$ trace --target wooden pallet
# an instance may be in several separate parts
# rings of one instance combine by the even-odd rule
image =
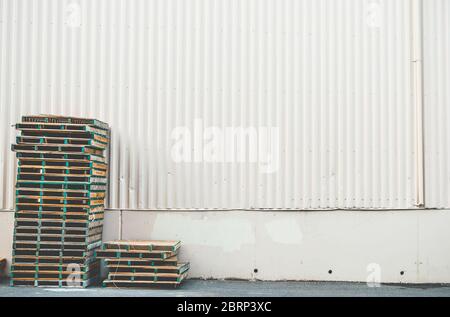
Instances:
[[[61,154],[93,154],[99,156],[103,155],[103,150],[98,149],[86,146],[83,147],[79,146],[68,146],[70,145],[62,146],[35,145],[18,145],[14,144],[12,147],[12,151],[19,153],[31,153],[54,154],[52,153]]]
[[[16,215],[21,215],[28,214],[33,216],[31,217],[41,217],[54,215],[55,216],[59,215],[63,216],[67,215],[68,216],[80,215],[85,216],[99,214],[104,212],[104,205],[100,205],[89,207],[70,207],[72,206],[65,207],[64,205],[60,206],[47,206],[41,205],[33,206],[35,205],[16,204]]]
[[[100,267],[100,260],[94,260],[90,262],[82,264],[78,264],[75,266],[71,263],[16,263],[11,266],[11,271],[14,272],[68,272],[78,268],[80,272],[85,273],[96,268]]]
[[[34,252],[45,251],[62,251],[60,252],[69,251],[82,251],[84,252],[98,248],[101,246],[101,239],[81,243],[77,242],[57,241],[52,242],[30,241],[23,242],[19,241],[14,241],[13,246],[15,251],[30,251]]]
[[[50,167],[48,166],[26,167],[18,167],[18,174],[37,175],[60,176],[96,176],[100,177],[101,176],[105,177],[107,175],[105,170],[98,169],[89,167]]]
[[[49,123],[62,124],[60,123],[73,124],[78,124],[91,125],[105,130],[109,130],[108,124],[99,120],[95,119],[85,118],[74,117],[60,116],[44,114],[42,115],[28,115],[22,117],[22,122],[30,122]]]
[[[51,183],[58,182],[68,183],[95,184],[106,184],[105,176],[101,177],[102,176],[70,176],[62,174],[60,175],[36,174],[21,173],[17,175],[17,181],[47,182]]]
[[[96,211],[104,211],[104,200],[82,200],[70,199],[72,200],[62,199],[36,198],[25,198],[17,197],[16,200],[16,204],[17,210],[34,210],[63,211],[73,211],[82,212],[87,211],[91,212]]]
[[[16,197],[52,197],[55,199],[61,198],[68,199],[103,199],[107,196],[105,191],[94,191],[76,190],[42,189],[30,188],[28,189],[16,189]]]
[[[125,265],[125,263],[116,265],[112,265],[110,261],[107,265],[109,272],[114,273],[152,273],[157,274],[155,273],[176,274],[182,274],[189,270],[190,266],[189,263],[177,263],[173,265],[167,265],[167,262],[161,262],[165,265],[139,265],[139,263],[132,265]]]
[[[89,154],[60,153],[56,152],[52,153],[45,153],[30,151],[28,152],[20,152],[16,153],[16,157],[20,160],[31,160],[31,159],[43,161],[54,162],[67,162],[88,163],[97,163],[106,164],[106,158],[102,156]]]
[[[173,267],[178,265],[178,256],[174,256],[163,260],[139,259],[131,258],[105,258],[104,260],[107,266],[116,267],[116,266],[139,267],[146,266],[144,267],[163,266]]]
[[[135,251],[131,250],[129,251],[123,250],[119,250],[109,249],[107,250],[98,250],[96,254],[97,257],[102,259],[107,258],[121,258],[144,259],[155,259],[164,260],[173,256],[177,254],[177,252],[165,251]]]
[[[88,280],[81,279],[78,281],[71,281],[67,279],[54,278],[36,279],[32,278],[28,279],[19,279],[21,280],[13,279],[10,280],[10,286],[17,287],[25,286],[28,287],[33,287],[56,288],[85,288],[91,285],[97,284],[99,280],[99,276],[98,275]]]
[[[51,182],[29,181],[16,181],[16,189],[30,189],[53,190],[61,190],[65,191],[70,190],[74,191],[97,192],[105,192],[107,187],[105,182],[100,184],[96,183],[91,184],[85,183],[78,183],[56,182]]]
[[[168,280],[130,280],[132,279],[126,280],[114,280],[108,279],[103,282],[103,286],[106,287],[143,288],[159,287],[177,287],[184,281],[187,276],[187,272],[178,277],[174,280],[166,281]]]
[[[16,204],[16,214],[28,214],[35,215],[37,214],[40,218],[40,215],[66,215],[70,216],[77,215],[81,215],[85,216],[90,215],[99,214],[104,212],[104,205],[99,205],[88,207],[78,206],[56,205],[40,205],[20,204]]]
[[[75,264],[69,265],[60,266],[56,267],[48,266],[41,266],[27,267],[15,265],[10,273],[10,277],[16,280],[33,279],[37,280],[42,279],[54,278],[57,279],[64,279],[72,275],[76,275],[76,277],[84,280],[88,280],[100,274],[100,266],[98,263],[94,263],[88,266],[84,267],[82,272],[81,267]]]
[[[74,238],[79,237],[89,237],[95,235],[102,235],[103,224],[99,223],[99,225],[88,228],[67,228],[48,226],[16,226],[14,230],[14,236],[21,236],[25,237],[30,235],[34,236],[38,235],[42,237],[57,237],[63,235],[66,237],[70,237]]]
[[[44,134],[49,132],[56,133],[60,133],[63,135],[74,135],[82,133],[89,133],[99,135],[106,138],[108,137],[108,130],[91,125],[79,124],[53,123],[33,123],[16,123],[16,129],[20,131],[32,132],[35,135]],[[26,133],[22,133],[22,135],[26,135]]]
[[[105,141],[104,138],[97,136],[100,139],[93,138],[95,139],[90,139],[63,137],[56,137],[34,136],[21,136],[16,138],[17,144],[29,144],[52,145],[62,145],[91,146],[98,149],[103,150],[107,148],[108,143],[102,141]]]
[[[100,163],[91,161],[81,160],[68,160],[60,159],[56,160],[37,158],[20,158],[18,161],[18,167],[45,168],[56,168],[77,169],[75,168],[82,169],[89,169],[93,168],[94,169],[107,171],[107,165],[104,163]]]
[[[181,282],[182,278],[184,274],[170,273],[140,273],[118,272],[110,272],[108,275],[108,280],[115,281],[138,282],[142,281],[143,282],[149,282],[147,281],[156,282]]]
[[[36,196],[16,195],[16,205],[27,205],[50,206],[80,207],[85,208],[89,207],[100,206],[104,206],[104,199],[94,199],[86,198],[86,199],[67,197],[56,197],[44,195]]]
[[[170,251],[174,252],[178,250],[181,245],[181,241],[154,240],[146,241],[124,240],[117,241],[113,241],[105,242],[102,247],[103,250],[115,249],[120,250],[125,250],[129,251],[132,250],[136,251],[140,250],[145,251]]]
[[[88,236],[76,235],[58,234],[54,234],[48,235],[40,233],[36,234],[17,234],[17,232],[14,236],[14,243],[16,244],[25,245],[40,244],[41,246],[47,244],[53,244],[64,243],[64,246],[75,245],[85,245],[96,242],[101,240],[103,234],[96,234]]]
[[[61,249],[57,250],[37,249],[39,250],[33,249],[17,249],[13,250],[13,256],[32,256],[39,257],[41,256],[46,257],[69,258],[82,258],[95,257],[95,249],[93,247],[86,251],[82,250],[63,250]]]
[[[14,229],[14,234],[26,236],[27,235],[39,235],[44,236],[63,235],[75,237],[82,237],[95,235],[102,234],[103,228],[103,223],[97,222],[90,227],[74,228],[68,227],[46,226],[16,226]]]
[[[50,264],[57,265],[62,265],[77,264],[82,266],[84,265],[88,265],[96,260],[92,253],[90,255],[78,257],[74,256],[55,256],[33,255],[16,255],[13,259],[13,265],[21,265],[25,264],[40,265],[46,265]]]
[[[38,212],[34,213],[24,212],[16,212],[15,219],[21,220],[22,219],[27,219],[32,218],[44,220],[60,220],[64,221],[71,220],[77,220],[81,222],[91,221],[98,220],[104,220],[104,215],[103,213],[84,215],[86,214],[80,214],[74,213],[70,214],[64,213],[48,213]]]
[[[97,219],[87,222],[85,220],[71,219],[58,219],[26,218],[27,217],[19,218],[16,217],[15,224],[16,227],[33,227],[40,228],[45,227],[52,228],[71,229],[75,229],[86,230],[90,228],[96,227],[103,224],[103,220]]]
[[[94,140],[69,138],[52,138],[35,136],[37,137],[16,137],[16,143],[13,148],[19,152],[33,150],[39,152],[85,153],[102,155],[107,145]],[[30,142],[24,142],[26,141],[32,141]]]

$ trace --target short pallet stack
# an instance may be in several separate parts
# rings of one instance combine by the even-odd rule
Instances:
[[[18,170],[16,188],[16,204],[13,252],[13,261],[11,271],[11,286],[85,287],[97,281],[100,274],[100,261],[95,258],[95,249],[101,246],[103,223],[104,205],[107,186],[107,163],[104,153],[109,141],[109,125],[97,120],[67,117],[43,116],[25,116],[15,128],[21,132],[12,148],[18,159]]]
[[[187,276],[189,268],[189,263],[178,263],[178,253],[181,245],[181,241],[111,241],[103,244],[102,250],[97,251],[97,257],[105,260],[109,272],[108,279],[102,284],[106,287],[133,287],[140,288],[156,286],[163,287],[176,287],[180,285]]]

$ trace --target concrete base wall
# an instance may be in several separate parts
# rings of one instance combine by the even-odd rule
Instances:
[[[182,239],[181,259],[192,262],[190,277],[203,278],[226,278],[278,280],[366,281],[369,276],[379,276],[382,283],[450,283],[450,211],[444,210],[390,211],[358,211],[286,212],[237,211],[197,212],[129,211],[107,211],[105,221],[104,240],[121,239]],[[12,239],[13,212],[0,212],[0,256],[10,259]]]
[[[7,266],[7,270],[9,274],[9,265],[11,264],[12,250],[13,237],[14,221],[14,213],[10,211],[0,211],[0,258],[4,258],[8,260]]]

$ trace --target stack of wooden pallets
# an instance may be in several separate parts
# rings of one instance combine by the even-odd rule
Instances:
[[[108,270],[108,279],[102,284],[106,287],[138,287],[161,286],[175,287],[179,286],[186,277],[189,269],[189,263],[178,263],[178,253],[181,245],[181,241],[111,241],[103,244],[102,250],[97,251],[97,257],[105,260]]]
[[[85,287],[99,279],[100,263],[95,258],[95,249],[101,246],[105,197],[107,186],[107,164],[104,152],[108,145],[109,135],[108,125],[98,120],[67,117],[45,116],[25,116],[15,128],[21,132],[12,148],[18,159],[18,170],[16,188],[16,205],[11,286]]]

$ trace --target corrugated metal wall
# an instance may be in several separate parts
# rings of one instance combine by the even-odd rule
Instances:
[[[450,208],[450,87],[450,0],[425,0],[424,5],[424,53],[425,123],[425,165],[426,175],[425,180],[426,196],[426,206],[432,208]]]
[[[10,126],[24,114],[47,113],[95,117],[110,123],[112,130],[110,207],[154,209],[239,209],[262,208],[299,209],[355,208],[413,208],[415,200],[414,108],[411,99],[411,28],[409,0],[366,1],[362,0],[90,0],[80,1],[41,0],[0,0],[0,119],[3,129],[0,135],[0,208],[12,208],[15,159],[9,148],[16,132]],[[171,157],[173,128],[184,125],[194,131],[195,122],[202,122],[205,127],[270,127],[278,129],[280,145],[274,146],[279,158],[279,169],[273,173],[261,173],[259,164],[252,162],[207,162],[177,163]]]

